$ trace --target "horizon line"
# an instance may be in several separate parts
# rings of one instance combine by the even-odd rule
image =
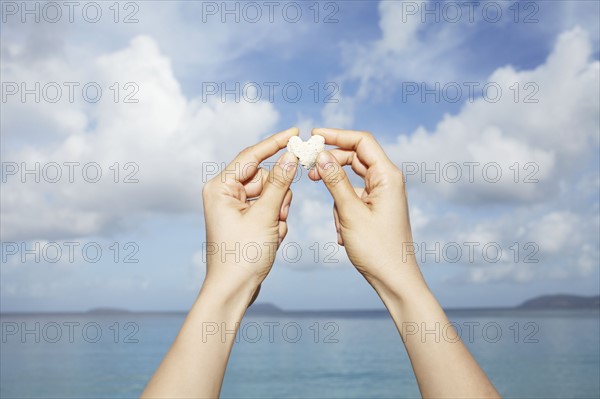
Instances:
[[[103,307],[101,306],[83,310],[48,310],[42,311],[28,310],[6,311],[0,310],[0,315],[24,315],[33,314],[37,315],[44,314],[55,315],[59,314],[63,315],[74,314],[78,315],[85,314],[99,315],[106,314],[175,314],[188,313],[190,310],[136,310],[107,306]],[[538,310],[593,309],[600,309],[596,307],[582,306],[561,307],[557,306],[539,307],[530,307],[524,306],[529,302],[545,298],[554,298],[562,296],[593,300],[597,298],[600,299],[600,294],[588,296],[561,293],[559,294],[553,294],[543,295],[531,298],[513,306],[458,307],[441,307],[446,311],[472,311],[495,310]],[[258,302],[248,307],[249,312],[278,314],[303,313],[353,313],[363,312],[365,313],[388,312],[385,307],[378,308],[328,309],[283,309],[270,302]]]

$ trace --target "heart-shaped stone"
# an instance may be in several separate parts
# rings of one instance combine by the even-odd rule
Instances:
[[[311,169],[315,164],[318,154],[324,150],[325,138],[319,135],[313,135],[309,140],[305,142],[297,136],[294,136],[289,139],[287,146],[288,151],[294,154],[299,159],[299,163],[306,169]]]

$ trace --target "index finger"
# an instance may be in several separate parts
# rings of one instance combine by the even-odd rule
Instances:
[[[239,182],[244,182],[255,175],[259,168],[259,164],[279,151],[287,146],[289,139],[293,136],[299,135],[299,131],[297,127],[293,127],[272,135],[258,143],[246,148],[239,153],[234,159],[221,173],[221,181],[226,182],[236,181]]]
[[[367,132],[326,128],[316,128],[312,130],[312,135],[320,135],[324,137],[326,144],[333,145],[346,150],[350,150],[355,152],[361,162],[369,168],[379,162],[385,161],[390,162],[383,149],[371,134]]]

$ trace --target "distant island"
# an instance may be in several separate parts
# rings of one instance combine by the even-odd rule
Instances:
[[[519,309],[600,309],[600,296],[591,296],[591,297],[563,294],[559,294],[557,295],[546,295],[527,300],[515,308]]]
[[[583,296],[564,294],[556,294],[554,295],[546,295],[533,298],[525,301],[518,306],[506,308],[495,308],[499,310],[543,310],[582,309],[595,309],[600,310],[600,296]],[[374,314],[378,313],[387,314],[386,309],[368,310],[316,310],[285,311],[274,305],[269,303],[256,303],[249,308],[248,314],[260,315],[283,314],[289,313],[300,314],[304,313],[335,314],[346,314],[350,315],[367,314]],[[452,309],[456,311],[461,309]],[[471,310],[478,310],[476,308]]]
[[[254,303],[248,310],[248,311],[252,311],[254,313],[267,314],[271,314],[284,313],[284,311],[280,308],[270,303]]]
[[[458,309],[447,309],[448,311],[473,310],[555,310],[600,309],[600,296],[584,296],[565,294],[556,294],[539,296],[525,301],[519,305],[512,307]],[[337,309],[333,310],[284,310],[271,303],[255,303],[248,309],[247,314],[252,316],[271,315],[283,315],[306,316],[315,315],[336,317],[374,317],[387,315],[387,310],[383,309],[374,309],[356,310],[352,309],[342,310]],[[124,309],[103,307],[91,309],[86,314],[103,315],[137,313]],[[142,312],[145,313],[154,313],[152,312]]]
[[[444,308],[449,313],[503,311],[559,310],[595,310],[600,311],[600,296],[584,296],[565,294],[557,294],[540,296],[527,300],[517,306],[511,307],[461,308]],[[248,309],[247,314],[253,316],[267,316],[272,315],[301,317],[306,316],[339,317],[387,317],[388,313],[385,308],[375,309],[348,309],[316,310],[288,310],[282,309],[270,303],[255,303]],[[84,314],[101,316],[106,315],[151,314],[186,314],[188,311],[131,311],[123,308],[105,307],[99,307],[83,312],[74,311],[68,312],[33,312],[29,311],[21,312],[0,312],[4,315],[15,314]]]
[[[537,297],[530,299],[515,307],[482,308],[460,309],[447,309],[448,311],[473,310],[518,310],[564,310],[593,309],[600,310],[600,296],[583,296],[564,294],[557,294],[555,295],[546,295]],[[336,316],[342,317],[345,316],[368,316],[387,315],[387,310],[383,309],[363,310],[301,310],[287,311],[269,303],[256,303],[249,308],[247,313],[251,315],[279,315],[292,314],[297,316],[314,314]]]

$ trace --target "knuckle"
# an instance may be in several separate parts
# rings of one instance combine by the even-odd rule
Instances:
[[[210,182],[213,182],[213,180],[209,180],[202,188],[202,195],[203,199],[205,199],[209,197],[212,192],[212,186],[215,184]]]
[[[270,182],[271,184],[279,189],[287,189],[288,185],[288,181],[282,169],[280,168],[275,168],[271,174]]]
[[[371,141],[376,142],[375,136],[370,132],[368,131],[360,131],[361,139],[367,141]]]
[[[253,146],[252,146],[244,148],[242,151],[239,152],[238,157],[238,158],[243,159],[251,157],[254,151],[253,150]]]
[[[281,223],[279,227],[279,232],[281,236],[285,236],[287,234],[288,228],[287,223]]]
[[[263,168],[262,167],[259,173],[257,173],[257,177],[254,179],[258,184],[258,182],[263,185],[266,183],[269,177],[269,171]]]
[[[399,169],[395,167],[394,167],[392,171],[392,176],[396,179],[400,179],[398,180],[404,181],[404,173]]]
[[[401,170],[397,168],[393,168],[390,174],[390,178],[391,182],[400,186],[404,186],[405,184],[405,178],[404,174]]]

